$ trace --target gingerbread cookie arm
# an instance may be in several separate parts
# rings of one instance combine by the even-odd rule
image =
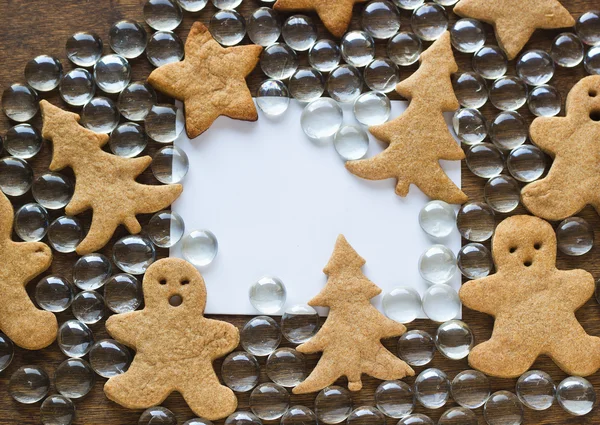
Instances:
[[[499,272],[495,274],[475,280],[469,281],[462,285],[459,291],[459,295],[462,303],[470,309],[486,313],[494,317],[502,307],[506,301],[506,295],[502,289],[502,283],[503,277]]]
[[[554,157],[564,149],[571,149],[574,147],[568,142],[576,129],[567,117],[537,117],[532,123],[529,130],[531,140],[534,144],[547,153]]]
[[[143,310],[125,313],[112,315],[107,320],[105,324],[107,332],[116,340],[130,347],[135,349],[137,346],[136,342],[145,321]]]
[[[557,271],[557,279],[553,280],[554,292],[558,300],[567,305],[571,311],[575,311],[581,307],[593,296],[595,288],[595,282],[593,276],[587,271],[580,269],[575,270]]]
[[[235,326],[229,323],[222,321],[210,319],[206,319],[208,326],[205,326],[206,332],[206,339],[213,349],[212,350],[213,359],[219,358],[231,352],[238,346],[240,339],[239,331]]]

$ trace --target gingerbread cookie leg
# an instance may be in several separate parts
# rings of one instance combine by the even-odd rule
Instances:
[[[166,383],[172,379],[171,371],[167,369],[159,370],[151,364],[139,362],[133,362],[129,369],[125,373],[116,376],[107,381],[104,387],[104,392],[109,399],[125,407],[132,409],[141,409],[160,404],[167,398],[171,391]]]
[[[587,376],[596,372],[600,365],[600,338],[588,335],[574,317],[567,326],[569,333],[563,332],[557,332],[556,339],[552,343],[548,354],[562,370],[569,370],[571,374],[578,376]],[[573,329],[578,329],[574,333]]]
[[[500,336],[493,334],[491,339],[475,347],[469,355],[468,360],[470,366],[490,376],[509,377],[518,377],[528,370],[538,356],[540,347],[542,344],[541,340],[537,347],[530,345],[523,344],[522,338],[521,334],[509,335],[504,334]],[[503,370],[500,376],[498,372],[500,365]]]
[[[229,415],[235,411],[237,407],[237,399],[232,390],[220,384],[218,379],[209,364],[211,371],[209,376],[204,377],[201,381],[197,382],[186,381],[180,386],[180,390],[186,402],[194,413],[199,416],[211,420],[216,420]],[[204,366],[203,370],[208,368]]]

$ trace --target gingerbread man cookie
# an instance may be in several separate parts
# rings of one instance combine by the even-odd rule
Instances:
[[[533,142],[552,157],[554,161],[548,174],[545,178],[528,185],[522,190],[522,201],[526,208],[534,214],[547,220],[561,220],[578,212],[588,204],[592,205],[600,214],[600,171],[597,166],[600,162],[600,76],[589,76],[578,82],[569,93],[566,103],[566,117],[536,118],[530,128],[530,136]]]
[[[49,345],[55,340],[57,332],[57,320],[53,313],[37,309],[32,302],[25,288],[29,281],[50,267],[52,256],[50,248],[46,244],[38,242],[14,242],[11,238],[13,222],[13,209],[9,200],[0,191],[0,330],[6,334],[15,344],[25,349],[34,350],[41,349]]]
[[[469,364],[488,375],[504,378],[517,377],[529,369],[539,355],[547,355],[565,372],[572,375],[585,376],[592,374],[600,367],[600,338],[588,335],[575,317],[575,312],[592,296],[595,286],[593,276],[584,270],[558,270],[555,265],[557,244],[555,234],[550,224],[536,217],[522,215],[507,218],[497,226],[492,245],[493,257],[497,272],[490,276],[465,283],[460,290],[460,298],[466,307],[495,316],[495,322],[491,339],[475,347],[469,355]]]
[[[223,418],[234,412],[237,406],[237,399],[231,389],[221,385],[212,365],[214,360],[231,352],[239,343],[239,333],[236,327],[229,323],[203,318],[206,301],[206,290],[203,278],[192,265],[182,259],[168,258],[158,261],[149,267],[144,277],[143,286],[145,306],[143,310],[111,316],[105,324],[109,334],[117,340],[136,350],[136,355],[128,371],[112,378],[105,384],[104,391],[108,398],[127,408],[140,409],[158,405],[173,391],[179,392],[196,415],[212,420]]]

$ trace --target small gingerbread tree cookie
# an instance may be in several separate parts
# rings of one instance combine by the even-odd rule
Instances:
[[[528,185],[522,190],[522,201],[526,208],[534,214],[547,220],[561,220],[574,214],[590,203],[600,214],[600,171],[598,167],[600,163],[600,76],[589,76],[578,82],[569,93],[566,103],[566,117],[536,118],[530,128],[530,138],[538,146],[555,159],[546,177]]]
[[[29,350],[37,350],[48,346],[55,340],[57,332],[57,320],[53,313],[40,310],[35,307],[26,291],[25,287],[29,281],[50,267],[52,259],[51,249],[45,244],[38,242],[14,242],[11,238],[13,222],[13,209],[9,200],[0,191],[0,330],[6,334],[16,345]]]
[[[192,265],[181,259],[167,258],[158,261],[149,267],[144,277],[143,286],[145,306],[143,310],[111,316],[106,323],[107,330],[111,336],[120,342],[136,350],[136,355],[128,371],[112,378],[105,384],[104,391],[108,398],[127,408],[142,409],[161,404],[173,390],[179,392],[196,415],[212,420],[223,418],[234,412],[237,406],[237,400],[232,390],[220,384],[212,365],[214,360],[231,352],[239,343],[239,333],[236,327],[229,323],[203,318],[206,301],[206,288],[202,276]]]
[[[329,315],[323,326],[316,335],[307,342],[298,346],[297,350],[303,353],[323,352],[322,356],[314,370],[306,380],[294,388],[293,393],[298,394],[316,392],[332,384],[342,376],[348,377],[348,388],[352,391],[359,391],[362,387],[361,375],[365,373],[381,380],[400,379],[408,375],[414,375],[414,371],[404,362],[387,350],[381,343],[381,339],[401,336],[406,330],[405,326],[385,317],[370,303],[370,299],[380,294],[381,290],[360,271],[366,260],[359,256],[341,234],[337,240],[333,254],[323,272],[329,277],[326,287],[308,303],[312,306],[330,307]]]
[[[475,347],[469,355],[469,364],[488,375],[504,378],[518,377],[529,369],[539,355],[547,355],[565,372],[572,375],[585,376],[592,374],[600,367],[600,338],[588,335],[575,317],[575,312],[592,296],[595,287],[592,275],[584,270],[558,270],[555,265],[557,244],[555,234],[550,224],[539,218],[521,215],[508,218],[499,224],[493,239],[493,257],[497,272],[493,275],[465,283],[458,294],[466,307],[495,316],[495,322],[491,339]]]

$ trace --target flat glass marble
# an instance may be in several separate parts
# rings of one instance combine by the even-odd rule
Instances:
[[[508,213],[516,209],[520,201],[520,188],[516,180],[509,176],[504,175],[500,175],[489,179],[484,188],[484,197],[487,204],[495,211],[501,213]]]
[[[483,106],[488,101],[488,93],[487,86],[484,79],[476,73],[470,72],[466,72],[461,74],[453,74],[452,78],[452,82],[455,94],[461,106],[465,108],[470,108],[477,109]]]
[[[138,425],[177,425],[177,419],[175,415],[168,409],[161,406],[155,406],[147,409],[142,413],[138,421]]]
[[[441,415],[437,425],[478,425],[477,415],[470,410],[466,408],[460,407],[454,407],[447,410]]]
[[[256,416],[252,413],[245,411],[237,411],[229,416],[225,421],[223,425],[262,425],[262,421]]]
[[[249,299],[253,307],[260,313],[268,315],[273,315],[279,312],[285,303],[287,292],[284,284],[278,277],[270,277],[263,277],[250,286],[249,291]]]
[[[389,98],[385,94],[373,91],[363,93],[355,100],[353,110],[356,120],[360,123],[366,126],[376,125],[385,123],[389,118],[391,111],[391,106]]]
[[[110,277],[112,269],[111,263],[107,257],[98,253],[91,253],[83,256],[79,258],[73,267],[73,280],[76,286],[85,291],[93,290],[101,288]]]
[[[362,86],[362,77],[360,72],[356,67],[349,65],[341,65],[330,72],[327,82],[327,91],[333,100],[344,103],[352,102],[361,94]]]
[[[314,68],[322,72],[328,72],[337,67],[341,59],[341,51],[339,46],[334,41],[327,39],[318,39],[311,47],[308,52],[308,57],[310,65]]]
[[[171,63],[177,62],[182,60],[184,56],[184,45],[181,39],[174,33],[170,31],[157,31],[151,35],[146,48],[146,56],[148,60],[153,66],[158,67]]]
[[[68,357],[80,358],[87,354],[91,348],[94,342],[94,337],[92,332],[87,325],[77,320],[69,320],[60,325],[57,336],[58,345],[61,351]]]
[[[399,81],[399,73],[397,65],[394,62],[387,58],[376,58],[367,64],[363,72],[364,82],[370,90],[386,93],[390,92],[394,90]]]
[[[247,23],[247,32],[250,39],[253,43],[266,47],[276,42],[281,34],[282,26],[278,14],[272,8],[266,7],[260,7],[253,11]]]
[[[360,21],[362,29],[374,38],[379,39],[388,39],[396,34],[399,30],[401,25],[400,20],[400,15],[397,8],[391,1],[385,0],[373,0],[366,4],[362,12]]]
[[[486,45],[474,53],[472,64],[473,70],[485,79],[496,79],[501,77],[506,73],[508,66],[508,60],[504,51],[497,46],[490,45]]]
[[[312,140],[321,140],[333,137],[342,125],[343,117],[343,113],[341,108],[336,101],[330,98],[319,98],[308,104],[304,109],[301,116],[301,126],[305,134]]]
[[[441,324],[438,328],[434,339],[437,349],[442,355],[451,360],[459,360],[468,356],[474,345],[474,337],[468,325],[460,320],[451,320]]]
[[[377,425],[385,423],[385,417],[381,411],[374,407],[368,406],[361,406],[356,409],[348,416],[347,421],[347,425]]]
[[[363,67],[373,60],[375,53],[375,44],[373,39],[366,31],[349,31],[341,38],[341,53],[343,58],[347,64],[357,67]]]
[[[600,44],[600,11],[593,10],[595,11],[588,11],[584,13],[577,19],[575,29],[577,34],[584,43],[591,46],[595,46]]]
[[[63,74],[63,68],[61,62],[55,57],[47,55],[40,55],[32,59],[26,64],[24,72],[27,83],[33,89],[44,92],[50,91],[58,87]]]
[[[494,145],[490,143],[480,143],[470,147],[466,155],[466,161],[467,166],[472,173],[479,177],[486,178],[491,178],[500,175],[504,168],[504,156],[500,150]]]
[[[415,320],[421,311],[421,298],[418,292],[409,287],[402,287],[393,289],[385,294],[382,301],[383,310],[387,317],[399,323],[409,323]]]
[[[184,127],[184,123],[183,113],[180,108],[169,104],[158,104],[152,106],[149,111],[144,120],[146,133],[153,140],[160,143],[169,143],[174,141],[181,133]]]
[[[140,154],[147,147],[147,137],[143,128],[138,124],[130,122],[120,124],[120,125],[113,130],[110,136],[109,142],[109,146],[112,152],[116,155],[128,158],[132,158]]]
[[[246,33],[246,23],[244,17],[235,10],[228,9],[217,11],[212,17],[209,24],[209,29],[214,39],[222,45],[227,46],[233,46],[239,43],[244,37]]]
[[[173,145],[162,147],[155,155],[151,164],[151,170],[156,179],[162,183],[167,184],[173,184],[181,182],[187,174],[189,167],[189,160],[185,151]]]
[[[266,372],[269,379],[275,383],[284,387],[294,387],[301,383],[306,377],[306,362],[305,357],[302,353],[290,348],[279,348],[269,355],[266,364]]]
[[[419,272],[421,277],[432,284],[440,284],[445,283],[453,277],[456,271],[456,258],[452,251],[444,245],[436,244],[431,247],[424,252],[419,259]]]
[[[44,277],[37,283],[34,297],[36,302],[39,307],[47,311],[54,312],[61,312],[66,310],[71,304],[74,294],[73,288],[70,282],[62,276],[56,275],[50,275]]]
[[[491,85],[489,91],[489,100],[496,108],[505,111],[513,111],[518,109],[526,103],[528,94],[528,90],[524,81],[516,77],[506,76],[496,79]]]
[[[50,380],[46,372],[39,366],[31,365],[33,366],[23,366],[18,369],[11,375],[8,387],[8,391],[14,400],[23,404],[33,404],[43,399],[47,394],[50,388]]]
[[[302,102],[310,102],[320,97],[323,93],[325,89],[325,81],[321,72],[314,68],[304,67],[299,67],[291,77],[288,83],[288,90],[292,97]]]
[[[483,242],[489,239],[493,235],[495,227],[495,216],[494,212],[490,206],[484,203],[478,202],[468,202],[461,207],[457,215],[457,226],[459,231],[464,238],[473,242]]]
[[[67,58],[73,63],[78,66],[86,68],[94,66],[101,56],[103,48],[103,43],[100,37],[96,33],[90,32],[77,32],[67,39],[66,46]]]
[[[134,311],[142,304],[143,297],[141,284],[135,276],[124,273],[120,273],[112,276],[104,285],[104,297],[106,306],[113,312],[119,314]]]
[[[453,319],[460,313],[461,305],[457,292],[450,286],[443,284],[435,284],[427,289],[422,298],[422,304],[423,310],[428,318],[435,322],[445,322]]]
[[[73,185],[69,179],[60,173],[52,172],[46,172],[35,179],[32,186],[32,194],[37,203],[44,207],[44,208],[53,210],[60,209],[66,206],[72,197],[74,189]]]
[[[507,160],[507,167],[511,175],[516,179],[522,182],[532,182],[540,178],[545,171],[546,163],[546,156],[539,148],[533,145],[522,145],[512,150],[509,154]]]
[[[399,419],[411,414],[415,406],[415,401],[413,392],[411,386],[404,382],[399,380],[381,382],[375,392],[375,402],[378,409],[387,416],[392,418]]]
[[[54,384],[57,391],[64,396],[73,399],[78,399],[83,397],[91,391],[95,382],[95,375],[93,370],[87,361],[77,358],[71,358],[66,360],[57,367],[54,374]]]
[[[527,102],[530,111],[536,116],[549,117],[558,115],[561,111],[562,101],[560,94],[557,89],[549,85],[539,85],[531,90],[528,97]]]
[[[240,342],[243,348],[249,353],[260,357],[269,355],[275,351],[279,345],[282,337],[278,324],[271,318],[267,316],[256,316],[248,321],[240,333]]]
[[[441,370],[433,368],[429,368],[421,372],[415,379],[414,388],[415,396],[417,401],[426,408],[431,409],[436,409],[444,406],[450,397],[450,382],[446,374]]]
[[[76,319],[86,324],[94,324],[99,322],[105,315],[105,306],[104,299],[101,294],[95,291],[82,291],[77,294],[73,300],[71,306],[71,310]]]
[[[149,26],[154,29],[160,31],[170,31],[176,28],[182,22],[183,16],[183,12],[178,3],[174,0],[147,0],[143,8],[143,13],[144,19]]]
[[[110,133],[118,126],[120,115],[115,103],[110,98],[104,97],[95,97],[83,106],[81,117],[81,124],[88,129],[98,133]]]
[[[571,217],[562,221],[556,228],[556,233],[558,249],[566,255],[575,256],[580,256],[589,252],[594,244],[594,233],[592,228],[588,222],[584,219],[579,217]]]
[[[516,71],[518,76],[527,84],[534,86],[545,84],[554,76],[554,62],[550,54],[542,50],[530,50],[521,54],[521,55],[516,62]]]
[[[355,126],[347,125],[341,127],[334,137],[334,146],[337,152],[343,160],[348,161],[361,159],[366,155],[369,145],[369,139],[367,133],[361,127]]]
[[[139,57],[145,51],[148,40],[146,31],[142,25],[136,21],[126,19],[116,22],[110,27],[108,35],[109,39],[109,44],[112,50],[117,54],[127,59],[131,59]]]
[[[40,408],[40,419],[44,425],[71,425],[75,417],[75,406],[70,399],[61,395],[51,395],[44,400]]]
[[[387,45],[386,52],[387,50],[387,56],[399,66],[408,66],[417,62],[422,51],[422,44],[421,39],[411,32],[400,32],[390,39]]]
[[[467,145],[473,145],[481,142],[487,137],[488,133],[487,123],[485,117],[477,109],[463,108],[456,111],[453,116],[452,122],[454,133],[461,142]]]
[[[344,388],[337,386],[329,386],[319,392],[315,400],[315,411],[320,423],[329,424],[336,424],[346,420],[352,411],[352,398],[350,392]]]
[[[260,367],[258,361],[252,354],[241,351],[230,353],[224,360],[221,367],[221,375],[224,383],[235,392],[246,392],[252,390],[259,382]]]
[[[283,114],[288,108],[290,100],[290,94],[285,84],[278,80],[271,79],[262,82],[257,91],[256,102],[262,112],[269,116],[277,116]]]
[[[595,75],[600,74],[600,46],[594,46],[588,50],[584,58],[584,66],[586,70],[589,74]]]
[[[183,423],[183,425],[212,425],[214,424],[210,421],[206,419],[200,418],[193,418]],[[181,4],[181,1],[186,1],[184,0],[178,0]]]
[[[129,62],[122,56],[115,54],[111,54],[101,57],[100,59],[94,66],[94,79],[98,87],[106,93],[119,93],[130,83],[131,77],[131,68]]]
[[[106,339],[96,342],[91,348],[89,354],[90,365],[95,372],[102,377],[107,378],[111,378],[127,371],[132,361],[132,357],[128,348],[114,340],[110,339]]]
[[[88,70],[81,68],[75,68],[64,75],[59,85],[59,93],[62,99],[68,104],[72,106],[82,106],[89,102],[93,97],[95,93],[96,87],[92,74]]]
[[[558,384],[556,391],[556,398],[560,406],[568,413],[575,416],[582,416],[587,414],[592,411],[596,403],[596,393],[594,388],[590,382],[584,378],[571,376],[565,379]]]
[[[113,247],[113,261],[116,266],[124,272],[134,275],[139,275],[144,274],[149,266],[155,261],[156,257],[155,249],[151,241],[145,237],[137,235],[129,235],[118,240]]]
[[[212,263],[218,252],[218,241],[215,235],[211,232],[207,230],[194,230],[183,239],[182,252],[187,261],[198,267],[205,267]]]
[[[285,44],[281,43],[275,43],[262,50],[259,63],[262,71],[270,78],[278,80],[284,80],[290,78],[298,68],[299,62],[296,52],[291,48]],[[324,70],[316,66],[314,67],[322,71]]]
[[[272,383],[263,383],[256,387],[252,392],[250,396],[249,404],[252,411],[257,417],[263,420],[275,420],[281,418],[288,408],[289,404],[290,396],[286,389],[279,385]]]
[[[289,408],[284,414],[281,418],[280,425],[318,425],[318,420],[316,414],[310,409],[304,406],[296,405]]]
[[[490,251],[483,245],[479,243],[470,243],[462,246],[457,256],[457,264],[462,274],[468,279],[478,279],[489,275],[493,268],[493,263]]]
[[[8,337],[2,333],[0,333],[0,372],[4,371],[8,367],[12,361],[14,354],[14,345]]]
[[[36,242],[42,240],[49,228],[49,215],[45,208],[38,204],[34,203],[28,203],[19,208],[16,212],[14,218],[14,231],[20,239],[26,242]]]
[[[0,158],[0,189],[6,196],[20,196],[26,193],[31,187],[33,179],[33,171],[27,162],[19,158],[11,157]]]
[[[550,52],[550,54],[556,65],[563,67],[569,68],[577,66],[583,61],[584,55],[584,48],[583,44],[578,36],[572,33],[560,33],[554,40]]]
[[[316,334],[319,326],[319,316],[315,309],[307,305],[296,305],[286,308],[281,320],[281,333],[290,343],[299,344],[306,342]]]
[[[303,15],[291,15],[284,23],[282,29],[282,36],[286,44],[291,48],[297,51],[305,51],[311,48],[317,39],[317,29],[310,17]]]
[[[2,108],[6,116],[13,121],[22,122],[28,121],[36,115],[39,109],[39,97],[35,90],[28,86],[23,84],[13,84],[4,90],[2,96]]]
[[[443,201],[437,200],[428,202],[420,211],[419,216],[419,223],[424,232],[434,238],[446,238],[456,227],[456,215],[453,207]]]
[[[81,223],[77,218],[69,216],[61,216],[52,222],[48,230],[48,241],[52,248],[57,251],[63,253],[67,253],[74,252],[77,246],[83,239],[83,229]]]
[[[520,401],[527,407],[534,410],[545,410],[551,407],[555,400],[556,386],[553,380],[547,373],[540,370],[530,370],[519,377],[516,386],[516,393]]]
[[[146,226],[146,234],[157,247],[166,248],[170,248],[180,241],[183,236],[185,229],[185,225],[182,217],[175,212],[167,210],[156,212]]]
[[[474,53],[485,45],[486,35],[485,29],[482,23],[474,19],[465,18],[457,20],[450,29],[451,41],[454,48],[459,51],[465,53]]]
[[[412,330],[403,334],[399,339],[397,349],[398,358],[399,357],[407,363],[412,366],[423,366],[429,363],[433,359],[436,349],[434,340],[427,332],[419,330]]]
[[[528,130],[528,126],[525,120],[519,113],[512,111],[505,111],[498,114],[492,121],[490,125],[490,137],[493,143],[501,150],[511,150],[521,145],[527,140]]]
[[[491,393],[491,388],[489,380],[486,375],[481,372],[474,370],[465,370],[456,375],[451,384],[451,389],[452,397],[456,403],[465,408],[470,409],[476,409],[484,405]]]
[[[137,81],[130,84],[121,92],[118,98],[117,106],[122,116],[129,120],[138,122],[144,120],[157,100],[157,96],[152,86],[142,81]]]
[[[394,3],[400,8],[406,10],[413,10],[417,8],[424,3],[424,0],[394,0]]]
[[[507,391],[499,391],[492,394],[486,402],[484,406],[484,417],[488,425],[520,425],[523,421],[523,408],[520,401],[515,394]]]
[[[444,8],[436,3],[425,3],[414,10],[411,19],[411,28],[417,36],[423,40],[432,41],[440,37],[448,28],[448,18]]]
[[[398,423],[398,425],[433,425],[435,424],[432,419],[425,415],[416,413],[418,414],[412,414],[401,419]]]

